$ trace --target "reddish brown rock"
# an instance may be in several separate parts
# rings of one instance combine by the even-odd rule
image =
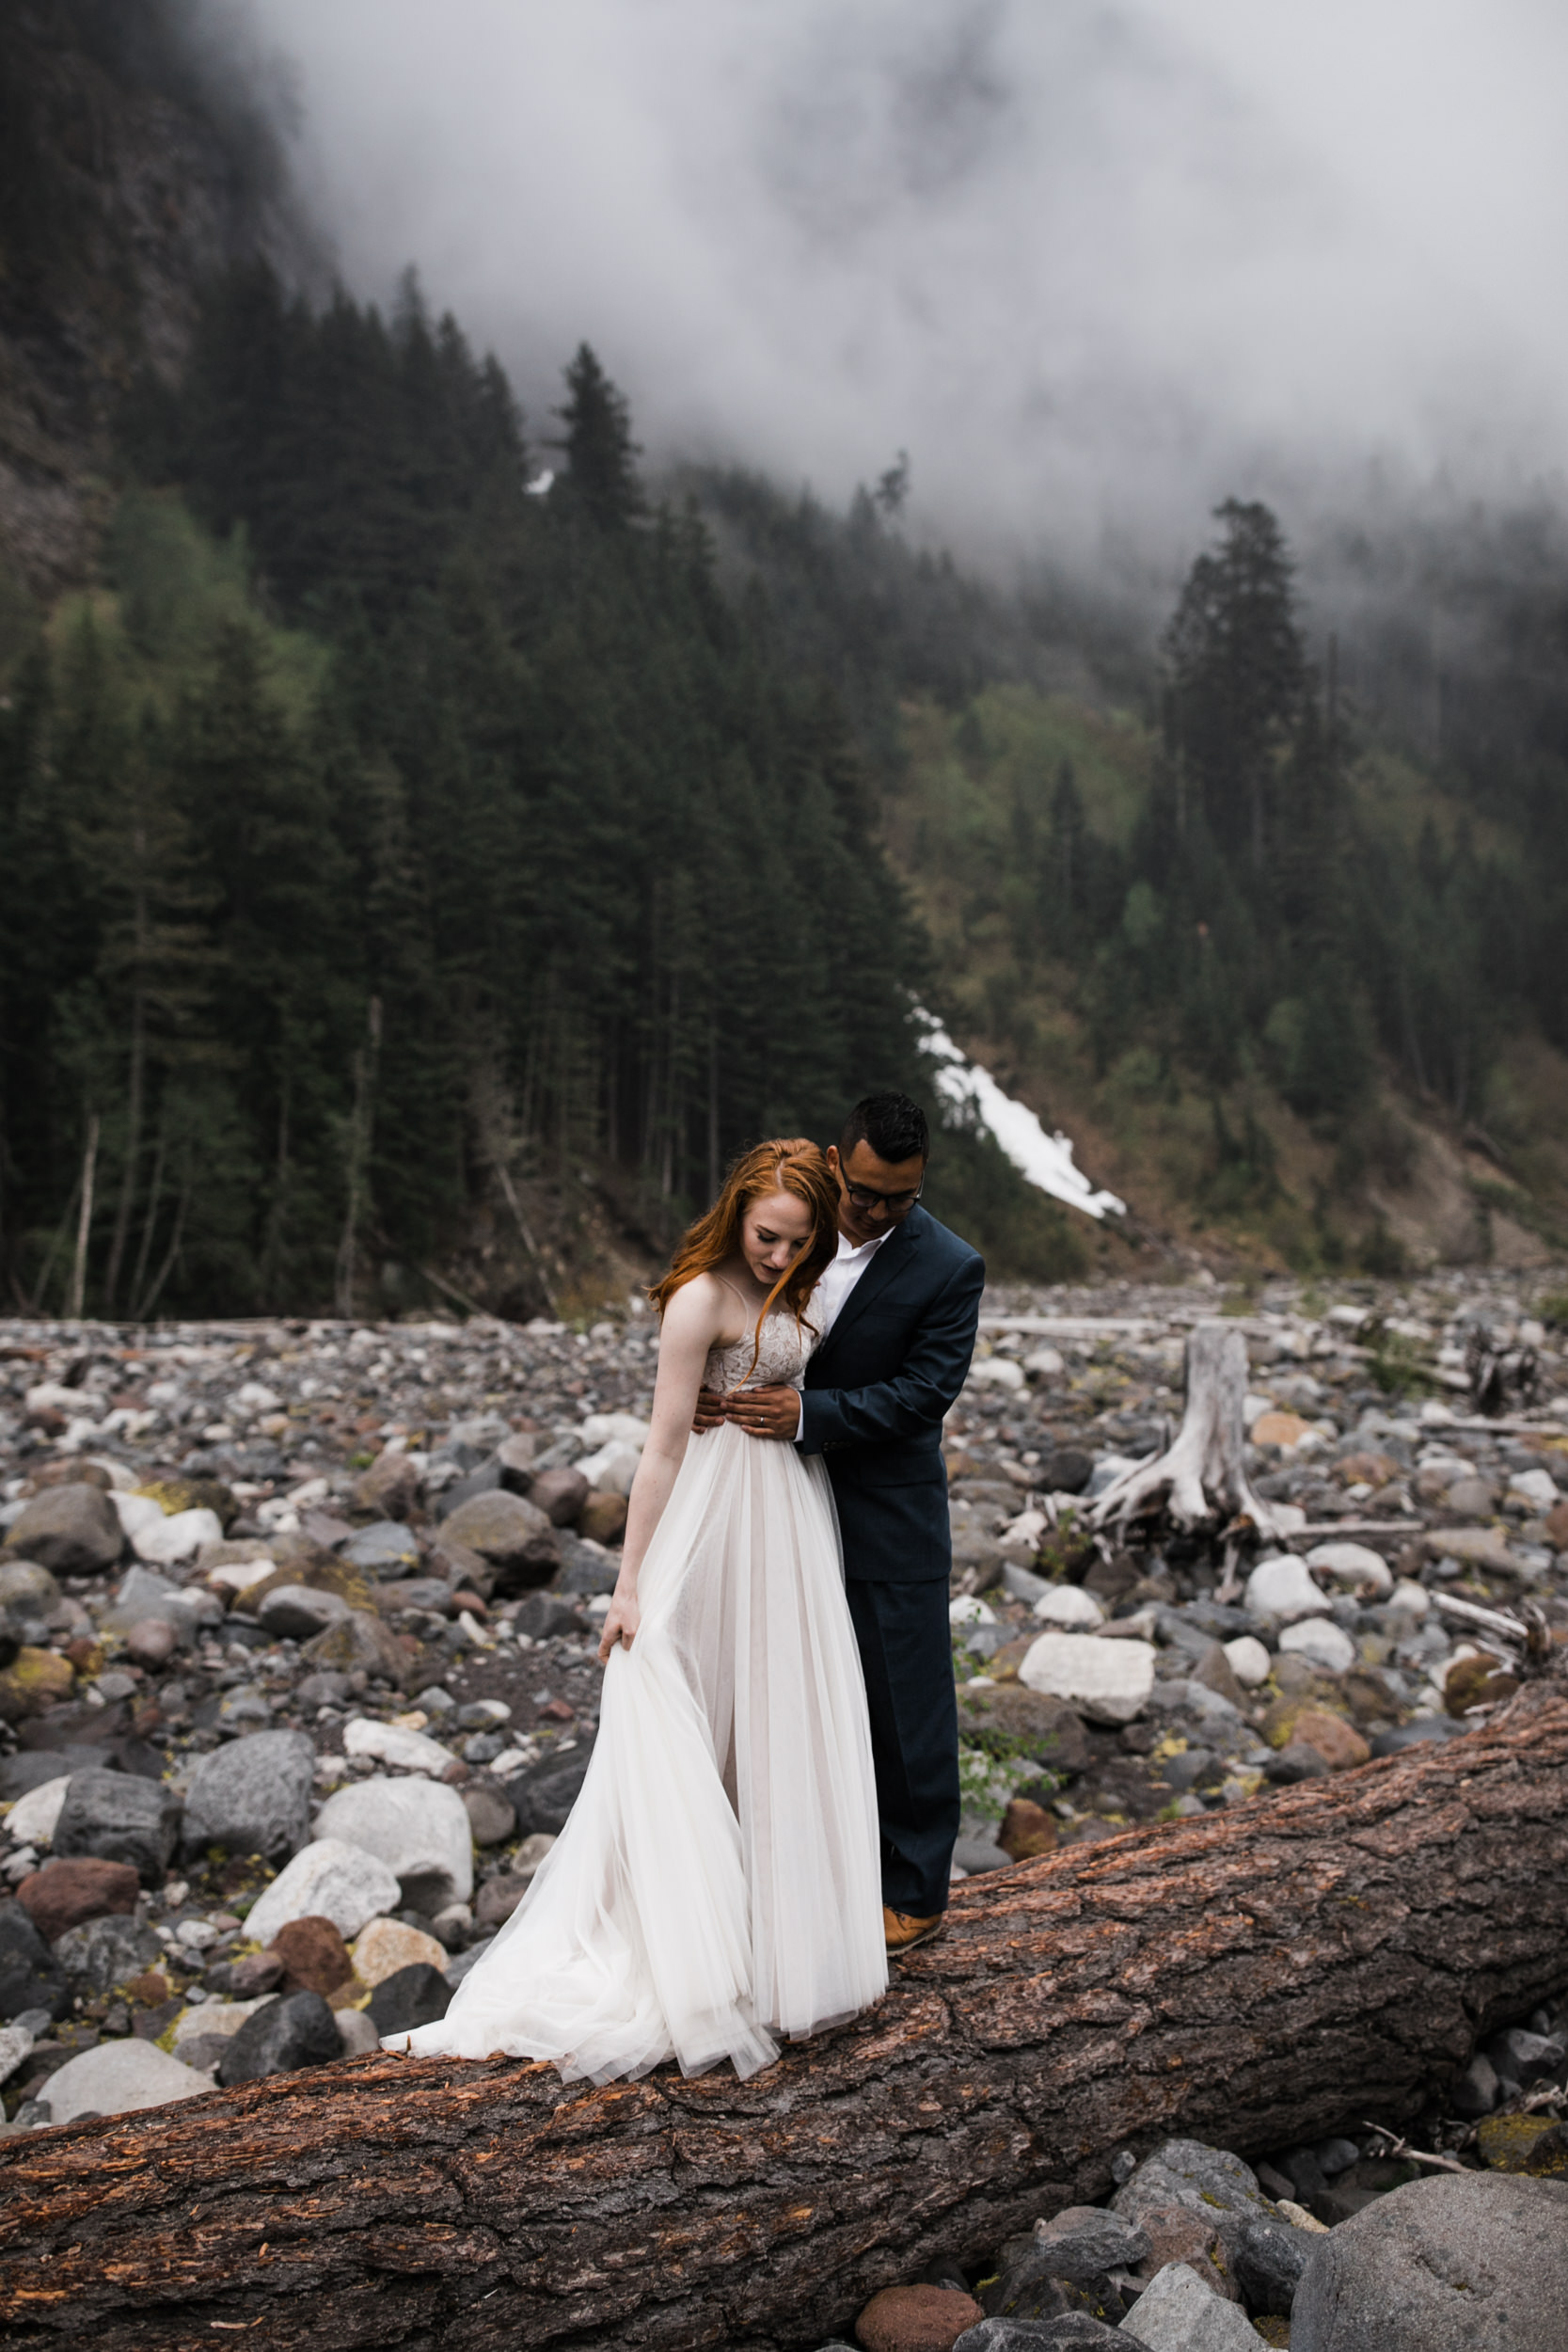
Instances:
[[[1360,1453],[1342,1459],[1338,1466],[1336,1475],[1346,1485],[1364,1484],[1376,1489],[1396,1482],[1400,1474],[1398,1466],[1388,1455],[1379,1453]]]
[[[1549,1542],[1559,1550],[1568,1549],[1568,1498],[1558,1502],[1547,1515],[1544,1523]]]
[[[628,1501],[623,1496],[595,1490],[590,1492],[578,1517],[578,1527],[582,1535],[607,1546],[618,1543],[624,1535],[628,1513]]]
[[[156,1668],[167,1662],[177,1646],[177,1636],[172,1626],[162,1619],[149,1618],[137,1622],[126,1635],[126,1653],[133,1662],[145,1668]]]
[[[418,1497],[419,1474],[404,1450],[384,1450],[356,1483],[356,1501],[361,1509],[375,1511],[385,1518],[405,1521]]]
[[[1169,2263],[1185,2263],[1214,2293],[1235,2302],[1240,2299],[1238,2288],[1221,2261],[1215,2261],[1219,2250],[1218,2232],[1212,2226],[1186,2207],[1172,2204],[1138,2211],[1137,2219],[1149,2237],[1152,2250],[1134,2275],[1147,2281]]]
[[[576,1520],[588,1500],[590,1492],[588,1481],[581,1471],[572,1468],[559,1467],[535,1473],[529,1489],[529,1500],[538,1509],[544,1512],[554,1526],[565,1526]]]
[[[41,1936],[50,1943],[69,1929],[98,1917],[113,1915],[127,1915],[135,1912],[139,1883],[136,1870],[127,1864],[88,1857],[55,1858],[23,1881],[17,1895]]]
[[[341,1935],[332,1921],[321,1915],[309,1915],[289,1922],[275,1937],[271,1947],[282,1962],[284,1972],[279,1989],[286,1994],[306,1990],[326,1995],[354,1977],[354,1963]]]
[[[1030,1800],[1015,1797],[1009,1804],[996,1841],[1014,1861],[1029,1860],[1053,1851],[1057,1841],[1057,1829],[1054,1818],[1043,1807]]]
[[[871,2298],[856,2320],[856,2337],[865,2352],[950,2352],[959,2336],[979,2324],[985,2313],[970,2296],[943,2286],[919,2284],[886,2288]]]
[[[1368,1762],[1371,1752],[1369,1743],[1352,1724],[1323,1708],[1305,1708],[1296,1715],[1291,1736],[1295,1742],[1312,1747],[1327,1763],[1331,1772],[1345,1771]]]
[[[142,2008],[154,2009],[161,2006],[170,1998],[170,1987],[165,1976],[156,1969],[151,1969],[130,1980],[125,1989],[132,2000]]]

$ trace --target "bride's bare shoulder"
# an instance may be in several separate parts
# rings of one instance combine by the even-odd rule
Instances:
[[[732,1327],[739,1326],[740,1303],[734,1288],[712,1271],[697,1274],[671,1296],[663,1313],[662,1338],[708,1345],[733,1336]]]

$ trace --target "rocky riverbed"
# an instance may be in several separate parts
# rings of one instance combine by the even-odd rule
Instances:
[[[645,1425],[657,1351],[652,1318],[629,1307],[585,1331],[476,1320],[359,1327],[298,1321],[156,1327],[0,1324],[0,2074],[12,2132],[191,2095],[367,2048],[440,2012],[562,1825],[591,1753],[599,1710],[598,1627]],[[980,1348],[946,1434],[957,1564],[951,1602],[964,1750],[965,1819],[955,1868],[969,1875],[1131,1823],[1266,1799],[1274,1788],[1414,1741],[1456,1737],[1515,1688],[1513,1626],[1568,1636],[1568,1359],[1547,1280],[1469,1274],[1396,1287],[1278,1285],[1245,1298],[1207,1287],[988,1294]],[[1012,2247],[985,2273],[921,2284],[936,2337],[909,2307],[888,2346],[960,2336],[985,2318],[974,2352],[1128,2318],[1150,2348],[1278,2341],[1293,2293],[1259,2253],[1258,2286],[1223,2232],[1212,2246],[1151,2225],[1133,2190],[1159,2152],[1127,2151],[1116,2249],[1107,2215],[1082,2221],[1118,2299],[1025,2308],[1017,2267],[1058,2292],[1066,2257]],[[1247,1342],[1248,1470],[1290,1521],[1275,1542],[1222,1549],[1154,1525],[1136,1541],[1093,1523],[1094,1501],[1123,1466],[1164,1446],[1180,1417],[1183,1339],[1196,1320],[1230,1317]],[[1531,2172],[1519,2196],[1565,2169],[1549,2090],[1568,2072],[1567,2014],[1542,2011],[1492,2038],[1418,2143],[1490,2190]],[[1347,2137],[1277,2152],[1251,2172],[1252,2219],[1273,2231],[1363,2229],[1364,2213],[1423,2171],[1358,2118],[1346,2085]]]

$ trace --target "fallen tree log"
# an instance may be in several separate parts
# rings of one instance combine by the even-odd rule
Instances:
[[[869,2294],[945,2254],[974,2261],[1042,2213],[1108,2193],[1112,2153],[1183,2134],[1253,2154],[1360,2120],[1404,2123],[1465,2063],[1474,2039],[1568,1986],[1568,1692],[1543,1680],[1474,1733],[1208,1817],[1146,1828],[958,1886],[946,1937],[911,1957],[878,2010],[739,2085],[726,2073],[567,2091],[545,2066],[368,2058],[113,2122],[87,2121],[0,2142],[0,2336],[12,2348],[87,2337],[97,2352],[183,2352],[230,2331],[290,2352],[453,2352],[815,2345],[844,2327]]]

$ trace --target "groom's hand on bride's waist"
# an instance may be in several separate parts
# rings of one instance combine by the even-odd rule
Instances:
[[[692,1428],[694,1434],[705,1434],[721,1426],[726,1418],[724,1395],[705,1387],[699,1390],[693,1414]]]
[[[732,1391],[721,1400],[725,1417],[736,1422],[747,1434],[757,1437],[793,1442],[799,1434],[800,1420],[800,1397],[798,1391],[789,1385]]]

